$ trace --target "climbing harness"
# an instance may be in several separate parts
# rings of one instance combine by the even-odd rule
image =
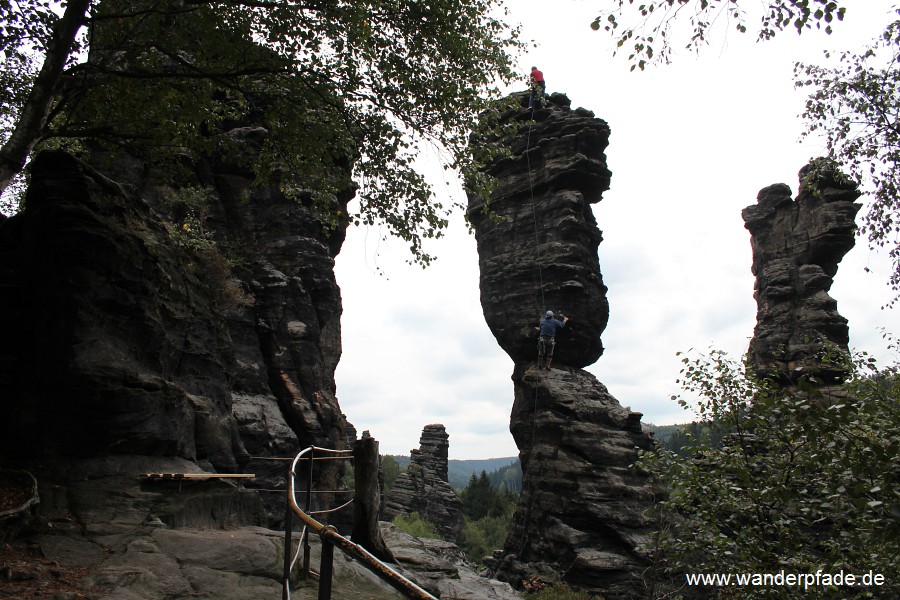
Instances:
[[[540,84],[544,82],[538,82],[531,80],[529,88],[530,86],[531,91],[529,99],[530,104],[529,108],[533,109],[538,104],[540,104],[542,108],[545,104],[545,85]]]

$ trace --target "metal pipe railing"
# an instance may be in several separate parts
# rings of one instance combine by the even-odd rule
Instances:
[[[330,600],[334,547],[338,548],[346,555],[356,560],[373,573],[407,598],[414,600],[439,600],[401,574],[392,569],[364,548],[340,535],[333,526],[322,524],[310,515],[312,466],[316,451],[353,456],[351,451],[339,451],[311,446],[298,453],[292,462],[288,473],[287,508],[285,531],[285,556],[290,555],[292,519],[290,515],[296,515],[304,525],[304,542],[311,531],[319,535],[322,544],[319,587],[319,600]],[[298,462],[305,459],[309,460],[310,466],[306,500],[306,510],[301,509],[296,500],[295,474]],[[284,575],[283,600],[290,600],[290,560],[286,557]],[[308,554],[304,558],[304,572],[309,573]]]

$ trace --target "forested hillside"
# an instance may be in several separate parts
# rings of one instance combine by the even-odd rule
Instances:
[[[468,483],[472,475],[478,475],[483,471],[487,472],[494,487],[499,487],[505,476],[509,482],[515,479],[512,475],[506,476],[506,468],[518,464],[518,457],[505,457],[503,458],[477,459],[468,460],[450,459],[448,466],[448,479],[451,486],[458,491],[463,489]],[[410,462],[410,457],[402,455],[389,455],[394,459],[401,470],[405,470]],[[512,484],[508,484],[508,489],[515,491],[520,488],[521,482],[521,473],[519,469],[518,481],[519,488]]]

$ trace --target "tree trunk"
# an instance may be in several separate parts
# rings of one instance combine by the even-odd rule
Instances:
[[[354,446],[354,470],[355,486],[354,509],[354,522],[351,536],[353,541],[363,547],[382,561],[394,562],[394,557],[381,536],[378,524],[381,491],[378,480],[379,463],[378,442],[365,432],[360,440],[357,440]]]
[[[68,59],[74,47],[75,39],[79,29],[86,23],[86,14],[92,0],[67,0],[65,13],[55,24],[45,53],[44,62],[28,97],[19,114],[16,126],[8,141],[0,149],[0,194],[5,190],[13,179],[24,167],[31,152],[44,133],[54,96],[57,92],[60,80]]]

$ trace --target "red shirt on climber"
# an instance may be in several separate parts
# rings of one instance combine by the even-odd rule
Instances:
[[[543,74],[536,66],[531,67],[530,81],[531,93],[530,93],[528,106],[530,109],[535,107],[536,104],[540,106],[543,105],[543,98],[546,88],[546,86]]]

